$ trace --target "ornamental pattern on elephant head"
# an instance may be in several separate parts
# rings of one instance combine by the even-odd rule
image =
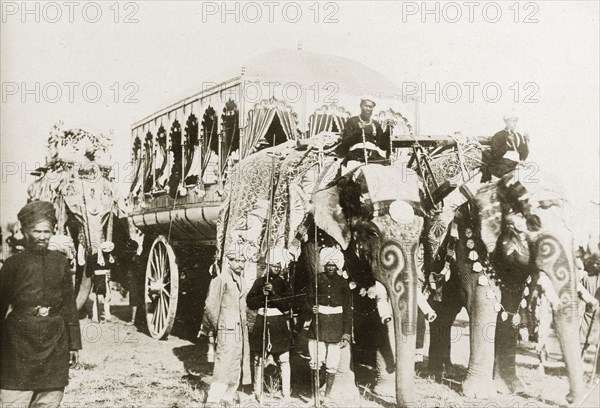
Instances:
[[[411,304],[408,299],[416,299],[416,292],[412,294],[408,292],[417,290],[417,274],[410,271],[417,268],[417,253],[423,220],[416,216],[413,222],[406,224],[397,223],[388,216],[382,216],[373,221],[381,231],[380,240],[381,244],[376,261],[378,266],[373,269],[374,276],[389,289],[394,291],[395,298],[390,298],[391,302],[396,305],[401,314],[402,330],[404,335],[412,335],[412,323],[409,318],[413,314],[416,304]]]
[[[564,307],[578,308],[578,299],[572,295],[576,293],[576,281],[575,270],[572,257],[566,252],[564,244],[556,237],[547,233],[543,233],[538,237],[537,244],[537,267],[545,272],[551,280]],[[576,313],[570,315],[576,318]]]

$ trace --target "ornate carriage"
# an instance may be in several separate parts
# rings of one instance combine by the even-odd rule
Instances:
[[[238,75],[222,83],[213,84],[136,122],[132,127],[132,159],[135,170],[129,196],[132,222],[146,235],[145,252],[148,256],[144,291],[148,329],[153,337],[160,339],[168,337],[175,321],[180,293],[194,293],[194,276],[201,276],[207,283],[216,245],[216,224],[224,193],[224,184],[236,162],[248,156],[262,146],[274,146],[290,140],[309,138],[322,132],[341,133],[351,113],[358,114],[360,98],[369,98],[378,102],[373,114],[379,120],[391,119],[394,123],[391,139],[394,147],[411,147],[419,138],[417,101],[404,99],[399,89],[385,77],[360,63],[344,58],[298,51],[279,50],[269,53],[247,63]],[[197,291],[194,297],[203,297]]]

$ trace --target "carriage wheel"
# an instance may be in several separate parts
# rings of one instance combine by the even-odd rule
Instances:
[[[177,306],[179,286],[179,278],[177,265],[174,252],[164,236],[160,235],[154,241],[150,250],[146,269],[145,288],[145,304],[147,324],[150,335],[154,338],[162,340],[167,338],[174,324]]]

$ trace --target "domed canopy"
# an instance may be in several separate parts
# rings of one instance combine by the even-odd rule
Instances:
[[[286,49],[277,49],[251,60],[244,64],[244,75],[264,79],[272,79],[290,81],[307,84],[334,82],[341,88],[365,91],[376,91],[381,93],[401,95],[401,91],[393,82],[378,72],[355,60],[338,56]]]

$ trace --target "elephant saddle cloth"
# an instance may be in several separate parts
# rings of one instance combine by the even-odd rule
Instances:
[[[360,168],[360,172],[359,179],[361,175],[365,182],[371,202],[374,203],[389,201],[393,201],[398,199],[413,203],[418,206],[420,205],[419,188],[417,179],[413,177],[407,177],[402,168],[369,164]]]

